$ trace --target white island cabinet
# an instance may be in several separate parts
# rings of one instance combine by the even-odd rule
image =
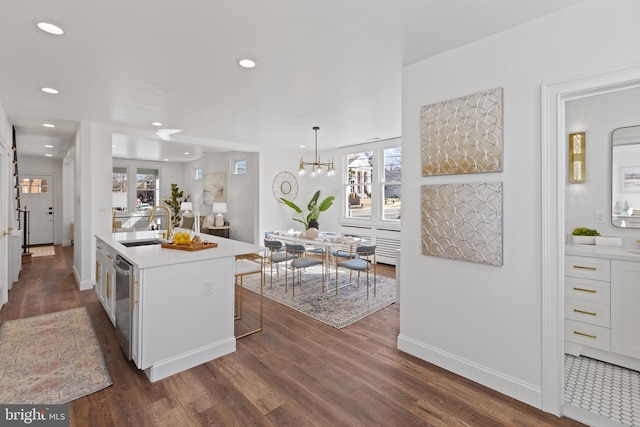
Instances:
[[[565,253],[565,332],[565,352],[574,355],[582,355],[640,371],[640,281],[640,255],[621,248],[602,247],[583,245],[567,245]]]
[[[125,247],[121,242],[155,236],[147,232],[119,233],[96,236],[98,244],[103,244],[128,261],[133,267],[130,294],[131,329],[129,333],[132,359],[138,368],[144,370],[150,381],[156,381],[235,351],[236,343],[234,332],[234,268],[236,255],[258,252],[262,249],[257,245],[206,235],[201,236],[205,240],[217,243],[217,247],[194,252],[163,248],[159,245]],[[114,316],[123,316],[118,309]]]

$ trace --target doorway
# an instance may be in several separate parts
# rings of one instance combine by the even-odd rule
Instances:
[[[565,115],[566,103],[572,100],[640,86],[640,66],[635,66],[598,75],[552,85],[544,85],[541,90],[542,110],[542,171],[542,272],[543,312],[542,403],[543,410],[559,415],[563,414],[575,418],[564,408],[564,303],[564,249],[566,232],[564,224],[565,214],[565,179],[567,172],[567,157],[565,139]]]
[[[20,183],[21,191],[21,201],[24,208],[29,211],[29,221],[27,225],[28,241],[29,245],[53,244],[54,240],[53,176],[49,175],[21,175]]]

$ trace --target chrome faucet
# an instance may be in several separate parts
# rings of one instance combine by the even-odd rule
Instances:
[[[166,210],[168,217],[167,231],[166,240],[171,240],[172,238],[172,227],[171,225],[172,221],[172,217],[170,209],[165,205],[159,205],[161,206],[157,206],[153,207],[149,216],[148,219],[149,222],[152,222],[154,218],[156,210],[160,208]]]

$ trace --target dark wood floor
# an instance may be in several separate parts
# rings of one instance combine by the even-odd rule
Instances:
[[[198,426],[202,425],[235,426],[581,426],[571,420],[557,418],[397,350],[396,341],[399,330],[399,305],[394,304],[342,330],[337,330],[271,301],[265,300],[265,331],[238,341],[236,352],[155,383],[149,382],[143,372],[125,359],[116,342],[113,327],[92,290],[78,292],[72,273],[73,248],[56,246],[56,256],[36,257],[23,267],[20,279],[9,293],[9,302],[0,313],[1,321],[48,313],[83,306],[87,306],[113,381],[113,386],[71,402],[71,426]],[[247,291],[245,295],[245,317],[250,321],[255,295]],[[380,268],[380,274],[393,274],[393,268]]]

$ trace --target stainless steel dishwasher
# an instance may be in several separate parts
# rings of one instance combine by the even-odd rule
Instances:
[[[129,361],[132,359],[131,344],[132,323],[131,319],[132,315],[131,302],[131,291],[133,276],[133,266],[124,258],[117,254],[114,264],[116,272],[115,304],[116,324],[116,338]]]

